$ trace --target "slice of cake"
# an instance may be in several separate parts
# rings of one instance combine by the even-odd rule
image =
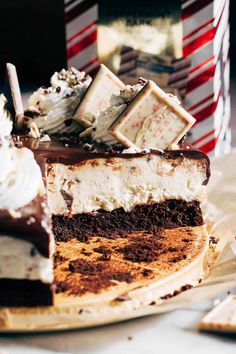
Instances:
[[[47,143],[27,137],[21,137],[22,144],[31,148],[37,161],[41,161],[46,178],[48,202],[52,216],[53,232],[56,239],[56,250],[54,262],[54,270],[56,290],[56,304],[61,302],[81,306],[94,306],[89,302],[104,301],[108,298],[113,302],[123,298],[123,294],[132,291],[142,286],[155,286],[155,291],[145,295],[141,302],[149,303],[162,301],[199,283],[205,275],[205,264],[208,251],[209,239],[202,216],[201,206],[206,200],[206,187],[209,177],[209,160],[205,154],[191,148],[187,144],[180,145],[178,150],[162,152],[157,150],[137,153],[117,147],[112,149],[95,143],[89,143],[75,136],[63,136],[59,135]]]
[[[61,98],[61,89],[56,90],[52,82],[53,92],[43,92],[41,88],[31,96],[31,112],[38,110],[39,117],[33,115],[31,122],[35,123],[38,128],[49,134],[50,139],[35,139],[26,135],[14,137],[14,141],[33,151],[35,159],[41,168],[47,191],[47,202],[50,210],[53,233],[56,240],[56,250],[54,262],[54,269],[57,299],[70,296],[70,301],[81,304],[88,299],[93,303],[99,297],[101,301],[108,298],[114,301],[128,291],[136,291],[138,287],[154,283],[157,287],[151,301],[163,300],[197,284],[204,276],[204,264],[208,249],[208,235],[205,228],[202,213],[202,206],[206,201],[206,187],[210,174],[209,158],[204,154],[185,143],[179,141],[194,122],[194,118],[188,115],[173,98],[160,91],[154,83],[141,79],[137,85],[129,86],[109,98],[109,106],[104,110],[98,111],[91,127],[84,130],[67,109],[69,101],[73,98],[73,107],[76,106],[72,87],[69,95]],[[48,215],[41,202],[42,211],[38,214],[29,207],[38,198],[35,194],[30,201],[25,199],[23,206],[12,206],[14,213],[22,212],[18,221],[2,222],[5,228],[3,232],[16,235],[33,244],[41,255],[50,259],[52,252],[44,253],[51,239],[49,219],[34,231],[34,237],[24,223],[24,232],[17,232],[16,224],[24,219],[24,213],[28,211],[30,216]],[[73,71],[63,71],[56,76],[62,86],[67,90]],[[99,88],[98,80],[93,82],[90,87],[94,96]],[[70,127],[77,127],[73,134],[71,128],[66,129],[68,116],[71,116]],[[141,131],[144,138],[135,141],[135,134]],[[35,178],[29,183],[24,183],[30,188],[36,184]],[[50,102],[48,111],[44,109],[48,96]],[[5,205],[2,212],[3,218],[9,206]],[[39,275],[40,284],[45,284],[45,279]],[[51,277],[47,284],[51,292]],[[60,108],[55,120],[53,114]],[[32,228],[38,224],[29,223]],[[82,77],[79,72],[75,77]],[[165,145],[160,145],[163,139]],[[7,188],[2,195],[6,195]]]
[[[52,259],[54,251],[54,239],[51,230],[51,224],[48,211],[45,190],[40,169],[34,158],[33,153],[27,148],[17,148],[7,139],[0,140],[0,159],[1,163],[0,186],[0,250],[1,254],[0,277],[0,306],[38,306],[51,305],[53,302],[53,263]]]
[[[54,234],[57,240],[66,240],[73,237],[84,238],[88,234],[95,233],[104,234],[115,232],[124,232],[138,230],[149,230],[156,226],[169,228],[187,226],[198,226],[203,224],[201,205],[206,199],[206,186],[209,176],[209,161],[206,155],[185,145],[176,150],[162,152],[157,150],[137,153],[125,150],[121,151],[112,151],[108,149],[103,149],[90,145],[91,150],[87,151],[87,143],[78,148],[72,147],[69,154],[59,154],[55,157],[51,156],[46,165],[46,176],[49,208],[52,214],[52,218]]]

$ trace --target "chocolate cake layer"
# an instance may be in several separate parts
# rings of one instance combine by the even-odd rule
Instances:
[[[5,306],[10,307],[18,307],[23,306],[27,307],[44,306],[49,306],[53,304],[53,285],[49,284],[46,284],[36,280],[6,279],[0,279],[0,306],[3,307]]]
[[[150,230],[156,227],[172,228],[203,225],[203,221],[200,203],[196,201],[187,202],[183,200],[176,200],[172,199],[161,203],[146,205],[139,205],[129,212],[125,212],[123,208],[116,209],[110,212],[101,210],[101,211],[94,213],[77,214],[70,217],[66,216],[56,215],[52,216],[53,231],[57,241],[67,241],[75,237],[82,241],[86,241],[90,235],[95,234],[109,238],[113,237],[113,233],[121,232],[122,233],[138,230]]]
[[[121,302],[126,302],[128,307],[133,296],[131,290],[146,286],[151,282],[161,281],[156,286],[157,292],[145,291],[141,296],[141,303],[153,304],[152,300],[157,301],[161,298],[169,298],[190,287],[197,284],[202,278],[204,274],[203,264],[208,247],[208,237],[205,226],[168,229],[157,228],[153,230],[128,232],[122,235],[116,234],[116,238],[110,239],[94,235],[86,244],[74,239],[67,242],[57,242],[57,249],[54,268],[56,289],[56,293],[62,298],[69,295],[78,304],[86,306],[92,298],[93,304],[102,300],[107,303],[106,293],[110,292],[108,300],[113,297],[114,301],[110,305],[114,305],[120,308]]]

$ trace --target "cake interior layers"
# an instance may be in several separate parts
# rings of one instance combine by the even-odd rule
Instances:
[[[85,141],[68,147],[57,141],[52,141],[45,143],[38,142],[31,147],[46,179],[48,204],[52,215],[53,230],[57,243],[54,272],[57,296],[74,295],[82,304],[84,297],[114,292],[118,294],[152,282],[163,281],[170,276],[175,278],[160,286],[158,296],[164,298],[195,285],[201,280],[204,274],[203,263],[208,248],[208,237],[203,224],[201,205],[206,199],[206,186],[209,176],[209,161],[206,155],[187,146],[180,146],[179,150],[162,152],[158,150],[137,153],[96,146]],[[22,143],[26,145],[36,142],[28,138]],[[5,285],[11,288],[11,281]]]
[[[49,255],[43,255],[35,245],[29,241],[26,241],[26,236],[23,234],[21,239],[19,233],[17,237],[0,233],[0,287],[2,290],[0,293],[0,306],[44,306],[53,304],[53,285],[52,285],[54,277],[53,270],[53,262],[52,255],[54,251],[54,242],[48,240]]]
[[[206,186],[209,176],[209,160],[205,154],[191,149],[186,145],[177,150],[164,152],[157,150],[135,154],[131,151],[114,151],[86,144],[70,148],[70,154],[67,154],[65,147],[57,150],[58,154],[52,154],[46,159],[45,170],[47,184],[48,200],[49,207],[52,214],[53,229],[56,240],[67,240],[73,237],[86,238],[88,234],[93,233],[104,234],[118,231],[149,230],[156,226],[167,228],[190,226],[198,226],[203,224],[201,205],[206,199]],[[43,157],[43,149],[39,149],[36,155]]]

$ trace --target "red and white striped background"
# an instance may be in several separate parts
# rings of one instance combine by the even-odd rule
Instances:
[[[229,103],[230,99],[229,94],[229,61],[228,57],[229,45],[229,0],[182,0],[183,42],[183,55],[191,60],[191,65],[186,97],[186,107],[197,120],[197,122],[193,128],[191,138],[193,143],[199,148],[206,152],[216,151],[217,144],[222,140],[229,129],[230,109]],[[66,29],[66,45],[68,66],[73,66],[81,70],[86,70],[86,72],[90,72],[97,68],[98,64],[97,49],[97,30],[98,8],[97,0],[64,0]]]
[[[97,0],[64,0],[64,7],[66,30],[66,41],[67,61],[68,67],[73,66],[78,69],[84,70],[88,73],[92,71],[98,66],[97,47],[97,31],[98,9]]]
[[[187,0],[182,1],[183,41],[183,55],[191,59],[191,66],[186,97],[186,107],[197,120],[197,122],[193,128],[191,138],[194,145],[206,152],[218,152],[217,145],[224,137],[229,127],[230,112],[229,103],[229,62],[228,58],[229,42],[229,28],[228,24],[229,16],[229,0]]]

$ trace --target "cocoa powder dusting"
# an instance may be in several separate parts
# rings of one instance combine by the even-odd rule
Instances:
[[[124,254],[124,259],[134,262],[152,262],[158,259],[158,256],[166,252],[166,251],[159,239],[155,237],[150,237],[139,241],[135,241],[123,247],[118,249],[118,253],[119,252]]]
[[[106,267],[107,266],[101,263],[95,263],[89,262],[83,259],[77,259],[69,262],[69,270],[73,273],[79,273],[85,275],[95,275],[99,273],[105,269]]]
[[[56,251],[54,255],[54,269],[58,264],[66,262],[68,259],[65,257],[61,255],[59,251]]]

